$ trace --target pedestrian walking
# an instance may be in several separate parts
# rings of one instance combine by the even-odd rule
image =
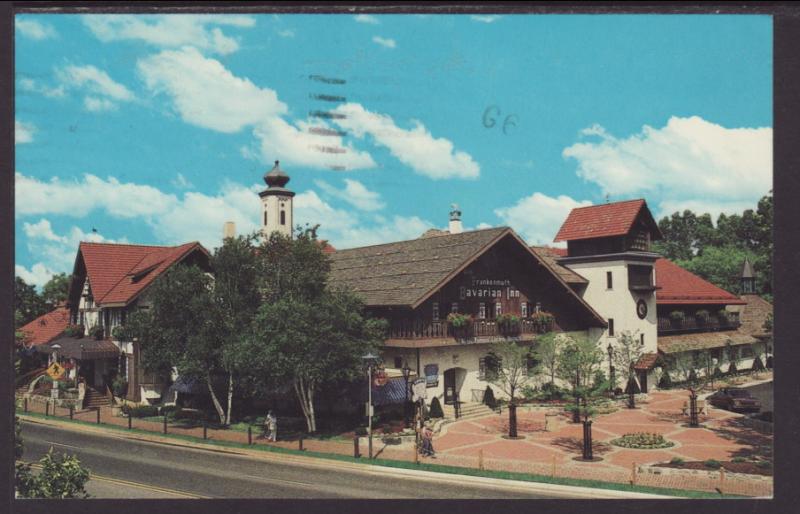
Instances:
[[[429,423],[426,423],[422,430],[422,455],[431,457],[435,459],[435,453],[432,442],[433,438],[433,431],[431,428]]]
[[[269,432],[268,440],[274,443],[277,439],[277,419],[272,410],[271,409],[268,413],[266,420],[267,424],[267,428]]]

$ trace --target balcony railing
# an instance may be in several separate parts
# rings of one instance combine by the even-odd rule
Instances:
[[[502,325],[493,320],[475,320],[464,327],[457,328],[445,321],[407,320],[395,320],[390,322],[389,339],[451,338],[458,339],[468,339],[488,337],[512,337],[527,334],[542,334],[553,330],[554,321],[545,322],[531,319],[523,319],[517,322],[510,322]]]
[[[674,320],[669,317],[658,316],[658,332],[661,334],[681,332],[696,332],[709,331],[732,330],[737,329],[740,325],[738,318],[734,317],[710,316],[707,318],[698,317],[687,315],[683,320]]]

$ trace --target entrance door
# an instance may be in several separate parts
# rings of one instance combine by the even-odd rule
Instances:
[[[83,377],[87,385],[93,387],[95,386],[95,362],[92,360],[85,360],[80,362],[80,370],[79,374]]]
[[[449,369],[444,372],[444,400],[445,404],[453,404],[455,400],[456,386],[456,381],[455,368]]]
[[[645,370],[639,370],[638,373],[638,377],[640,385],[641,392],[643,393],[647,393],[647,375],[649,373]]]

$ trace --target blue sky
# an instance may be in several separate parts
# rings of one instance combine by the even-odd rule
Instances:
[[[716,214],[752,207],[772,186],[772,22],[769,16],[620,16],[258,15],[122,16],[25,14],[16,18],[16,274],[40,285],[54,272],[70,272],[79,240],[171,245],[198,239],[211,249],[220,243],[223,221],[234,220],[240,233],[257,228],[261,177],[276,158],[291,176],[296,222],[321,223],[320,234],[342,248],[416,237],[429,227],[445,228],[451,203],[459,203],[466,228],[510,225],[531,243],[548,244],[571,207],[644,196],[657,218],[683,208]],[[334,112],[337,118],[316,118],[312,111]],[[321,127],[344,135],[318,136]],[[341,98],[334,102],[317,99],[317,94]]]

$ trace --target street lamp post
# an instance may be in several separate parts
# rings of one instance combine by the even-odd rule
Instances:
[[[592,437],[592,433],[591,428],[592,422],[589,418],[589,411],[586,398],[583,398],[584,410],[583,433],[583,450],[582,458],[589,461],[593,460]]]
[[[402,370],[403,377],[405,381],[405,394],[404,413],[404,417],[406,426],[408,426],[409,412],[409,381],[411,370],[406,360],[404,363]]]
[[[634,367],[631,363],[628,384],[628,408],[631,409],[635,408],[634,391],[635,382],[634,373]]]
[[[368,369],[368,403],[367,407],[368,425],[368,451],[369,459],[373,459],[373,445],[372,422],[372,396],[371,392],[372,388],[372,369],[373,363],[377,360],[377,356],[373,355],[372,353],[368,353],[361,358],[367,363]]]
[[[614,371],[613,362],[613,348],[610,342],[607,347],[607,351],[609,360],[609,395],[612,396],[613,394],[615,383]]]

